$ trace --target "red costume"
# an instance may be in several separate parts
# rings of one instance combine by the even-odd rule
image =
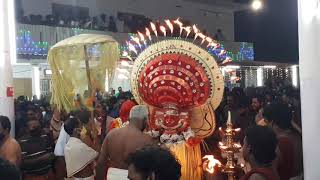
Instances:
[[[129,115],[132,108],[136,105],[133,101],[129,100],[128,100],[124,102],[123,103],[119,111],[119,115],[122,121],[122,123],[127,122],[129,119]]]

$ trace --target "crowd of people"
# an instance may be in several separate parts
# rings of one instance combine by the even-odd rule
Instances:
[[[98,16],[90,17],[85,17],[81,18],[79,17],[75,18],[71,17],[67,18],[67,17],[52,15],[52,14],[44,16],[40,15],[31,14],[27,16],[22,16],[17,19],[19,23],[37,25],[42,25],[58,27],[62,27],[79,28],[87,29],[100,30],[104,31],[105,30],[113,32],[118,32],[116,21],[120,21],[117,19],[113,16],[107,16],[106,14],[102,14]]]
[[[119,13],[116,17],[111,15],[109,16],[105,14],[101,14],[93,17],[88,16],[84,17],[81,17],[77,15],[72,15],[72,13],[68,16],[49,14],[45,16],[38,14],[23,15],[23,11],[16,16],[18,22],[23,24],[42,25],[58,27],[63,27],[76,28],[96,30],[104,31],[119,32],[123,32],[127,33],[132,32],[136,32],[139,30],[144,30],[144,26],[148,25],[151,20],[143,16]]]
[[[150,18],[140,15],[134,15],[126,13],[118,13],[116,17],[114,16],[109,16],[105,14],[101,14],[97,16],[92,17],[88,16],[86,17],[72,16],[72,14],[68,17],[50,14],[45,16],[45,17],[39,14],[35,14],[25,15],[22,13],[16,16],[18,22],[23,24],[42,25],[58,27],[62,27],[77,28],[94,30],[127,33],[145,32],[145,27],[149,26],[152,20]],[[217,29],[213,36],[216,40],[221,41],[226,41],[227,39],[222,29]],[[173,36],[181,36],[177,26],[173,32]],[[192,25],[190,21],[184,20],[180,20],[186,25]],[[155,22],[156,26],[158,32],[160,32],[160,22]],[[194,33],[190,33],[190,38],[194,37]],[[203,33],[206,34],[206,30],[203,30]],[[162,36],[161,32],[159,35]]]
[[[227,116],[227,112],[231,111],[232,121],[234,126],[241,129],[238,141],[243,143],[243,157],[247,168],[251,170],[244,179],[248,179],[251,175],[256,173],[268,178],[264,179],[275,179],[288,180],[294,177],[302,179],[303,170],[302,141],[300,94],[299,90],[281,83],[277,84],[274,83],[268,87],[252,88],[246,88],[245,90],[241,88],[234,88],[230,91],[226,90],[224,100],[216,112],[218,127],[226,125]],[[210,137],[210,143],[215,145],[211,148],[218,149],[219,135]],[[217,152],[215,156],[219,157],[221,153]],[[262,177],[256,179],[263,179]],[[277,178],[274,178],[276,174]]]
[[[94,179],[103,180],[106,176],[110,179],[119,179],[118,174],[127,174],[128,178],[138,180],[142,179],[173,180],[179,179],[181,175],[181,165],[170,151],[159,146],[157,141],[143,132],[148,126],[147,120],[149,116],[147,106],[137,105],[129,91],[125,93],[120,86],[117,93],[112,89],[107,92],[95,92],[94,100],[90,99],[88,92],[84,93],[82,101],[79,94],[78,100],[82,102],[79,109],[68,113],[54,106],[50,106],[49,97],[42,97],[38,100],[35,96],[30,101],[23,96],[15,100],[15,138],[10,137],[11,124],[8,118],[0,115],[0,169],[6,169],[7,174],[0,171],[0,179],[62,179],[66,178],[83,179]],[[274,180],[278,179],[285,180],[296,177],[302,179],[303,172],[301,134],[301,124],[299,90],[279,84],[273,85],[267,87],[242,89],[242,88],[225,89],[225,96],[220,106],[215,112],[218,127],[224,126],[227,119],[227,111],[231,111],[234,127],[241,127],[241,132],[239,140],[243,145],[242,155],[239,160],[244,159],[246,163],[246,168],[243,173],[242,179]],[[223,161],[218,145],[221,138],[217,130],[213,135],[205,140],[216,157]],[[129,125],[119,128],[115,128],[130,120]],[[93,113],[85,106],[91,104],[94,108]],[[120,173],[119,169],[126,169]],[[222,179],[226,177],[217,175]],[[117,120],[120,116],[121,123]]]

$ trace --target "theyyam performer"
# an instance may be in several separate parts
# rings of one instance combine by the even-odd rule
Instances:
[[[211,38],[204,35],[195,25],[184,27],[181,21],[178,19],[174,21],[165,20],[165,24],[157,28],[152,22],[145,34],[138,32],[137,36],[132,36],[131,41],[127,42],[128,48],[133,55],[137,55],[132,69],[131,80],[131,88],[134,96],[137,102],[148,106],[150,115],[149,122],[149,129],[148,134],[154,137],[158,137],[161,144],[166,145],[176,156],[179,160],[182,166],[182,180],[198,180],[202,178],[201,157],[200,145],[203,139],[211,135],[216,127],[214,111],[218,106],[222,100],[224,89],[224,78],[220,71],[216,58],[222,63],[232,60],[226,54],[226,52],[220,44]],[[175,27],[178,27],[180,34],[179,38],[173,38],[169,36],[174,33]],[[150,31],[155,35],[163,34],[164,37],[152,39]],[[209,53],[207,49],[211,49],[215,52],[216,56]],[[193,37],[188,39],[188,36]]]

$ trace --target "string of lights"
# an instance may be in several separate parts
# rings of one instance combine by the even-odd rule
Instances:
[[[16,48],[18,56],[19,55],[36,56],[47,56],[48,52],[50,48],[53,44],[49,44],[49,42],[45,41],[35,41],[32,39],[32,35],[30,30],[21,29],[23,30],[19,30],[17,34],[16,39],[17,48]],[[72,34],[74,35],[78,35],[86,32],[84,31],[86,30],[79,28],[72,28]],[[93,48],[92,51],[95,51],[91,53],[93,54],[97,54],[97,48]]]
[[[218,48],[214,49],[212,48],[208,50],[209,53],[219,57],[220,58],[224,59],[225,58],[228,56],[232,58],[234,62],[235,61],[241,61],[246,60],[253,61],[254,59],[254,52],[253,45],[250,43],[245,42],[241,42],[240,46],[240,50],[237,52],[227,51],[227,53],[222,56],[219,56],[222,50],[225,50],[224,45],[225,44],[220,44],[222,45]]]
[[[240,46],[240,50],[238,52],[234,52],[230,51],[227,53],[233,60],[234,61],[241,61],[246,60],[253,61],[254,59],[254,53],[253,44],[245,42],[241,42]]]
[[[31,32],[27,30],[20,30],[17,35],[16,39],[17,43],[17,48],[16,48],[18,56],[19,55],[27,55],[42,56],[46,56],[48,52],[49,48],[49,45],[47,41],[34,41],[31,37]]]
[[[36,41],[32,39],[32,35],[30,30],[21,29],[17,34],[16,40],[17,42],[17,54],[19,55],[42,56],[47,56],[48,50],[53,45],[48,43],[50,42],[45,41]],[[225,44],[221,44],[221,46],[217,48],[209,48],[208,52],[215,55],[216,56],[221,59],[224,59],[229,56],[230,57],[235,61],[249,60],[253,60],[254,58],[254,54],[253,45],[250,43],[242,42],[240,45],[239,51],[235,52],[229,51],[225,54],[220,55],[221,51],[225,50],[224,45]],[[73,33],[71,34],[76,35],[77,35],[81,34],[85,32],[85,30],[80,28],[72,28]],[[120,49],[121,54],[123,54],[123,52],[130,52],[127,45],[122,45],[121,44]],[[136,49],[145,48],[145,44],[141,44],[141,48],[140,46],[136,44],[132,44],[134,45]],[[128,33],[129,38],[128,42],[132,41],[132,37],[134,37],[137,35],[130,33]]]

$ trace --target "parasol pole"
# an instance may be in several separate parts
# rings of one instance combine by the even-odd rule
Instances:
[[[92,82],[91,80],[90,71],[89,58],[87,52],[87,47],[88,46],[84,45],[84,49],[85,61],[86,72],[88,83],[88,88],[89,94],[92,94],[92,86],[91,82]]]
[[[96,150],[99,150],[99,148],[97,136],[98,135],[96,127],[94,120],[94,112],[93,108],[95,108],[92,106],[90,110],[91,116],[90,120],[89,121],[89,125],[92,131],[91,130],[90,134],[93,139],[92,138],[93,142],[92,148]],[[93,89],[92,88],[92,84],[90,71],[89,58],[87,51],[87,47],[88,46],[84,45],[84,49],[85,61],[86,72],[88,83],[88,89],[90,96],[91,94],[91,99],[94,100],[95,98],[95,94]],[[91,104],[93,105],[93,103]]]

